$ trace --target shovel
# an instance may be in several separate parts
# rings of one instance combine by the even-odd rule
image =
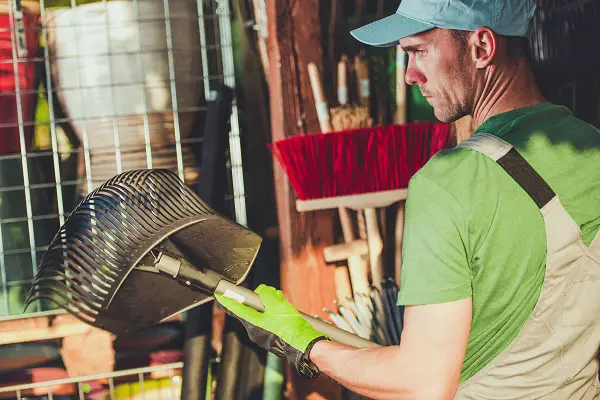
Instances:
[[[145,169],[125,172],[114,177],[90,193],[75,209],[55,236],[43,258],[27,298],[26,306],[39,299],[50,300],[84,322],[117,335],[131,334],[165,321],[182,312],[212,300],[215,293],[230,297],[259,311],[264,311],[264,306],[256,293],[239,285],[248,275],[261,246],[261,238],[252,231],[225,218],[211,209],[172,172],[161,169]],[[340,343],[361,348],[375,344],[317,318],[302,314],[313,328]]]

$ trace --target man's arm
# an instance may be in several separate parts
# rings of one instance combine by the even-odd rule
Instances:
[[[320,371],[355,392],[374,399],[414,399],[437,400],[452,399],[456,392],[468,341],[472,316],[472,301],[470,297],[464,300],[440,304],[406,307],[404,315],[404,326],[400,346],[356,349],[328,341],[320,341],[315,344],[310,353],[310,358]]]

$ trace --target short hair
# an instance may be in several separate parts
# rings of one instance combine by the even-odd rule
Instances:
[[[517,61],[523,58],[528,59],[528,47],[529,43],[527,37],[504,36],[499,35],[506,40],[507,46],[507,55],[510,61]],[[450,29],[453,39],[465,46],[472,31]]]

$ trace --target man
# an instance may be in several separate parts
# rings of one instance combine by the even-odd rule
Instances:
[[[352,32],[356,38],[372,46],[391,46],[399,43],[409,54],[406,82],[418,85],[441,121],[450,122],[470,114],[478,127],[473,138],[450,150],[439,153],[411,179],[407,200],[402,274],[398,305],[406,305],[401,346],[355,349],[327,340],[301,319],[295,309],[273,287],[258,288],[266,309],[264,314],[256,313],[230,299],[219,297],[221,304],[244,323],[252,339],[277,354],[284,355],[302,372],[322,372],[354,391],[375,399],[599,399],[600,391],[596,354],[600,341],[600,239],[596,239],[600,223],[600,135],[597,130],[572,116],[568,109],[546,102],[536,87],[522,44],[536,5],[530,0],[403,0],[395,14]]]

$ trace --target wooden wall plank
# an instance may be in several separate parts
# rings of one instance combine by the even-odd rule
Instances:
[[[307,70],[308,63],[313,62],[322,70],[323,61],[321,41],[320,2],[316,0],[266,0],[268,27],[269,83],[271,123],[273,141],[300,134],[319,134],[319,127]],[[274,165],[274,173],[281,254],[281,275],[282,287],[287,298],[305,313],[323,315],[322,308],[331,305],[335,298],[334,269],[325,264],[322,249],[333,243],[333,211],[298,213],[295,208],[296,195],[279,165]],[[327,378],[308,381],[300,380],[292,373],[288,388],[292,398],[336,399],[341,397],[341,388]]]

